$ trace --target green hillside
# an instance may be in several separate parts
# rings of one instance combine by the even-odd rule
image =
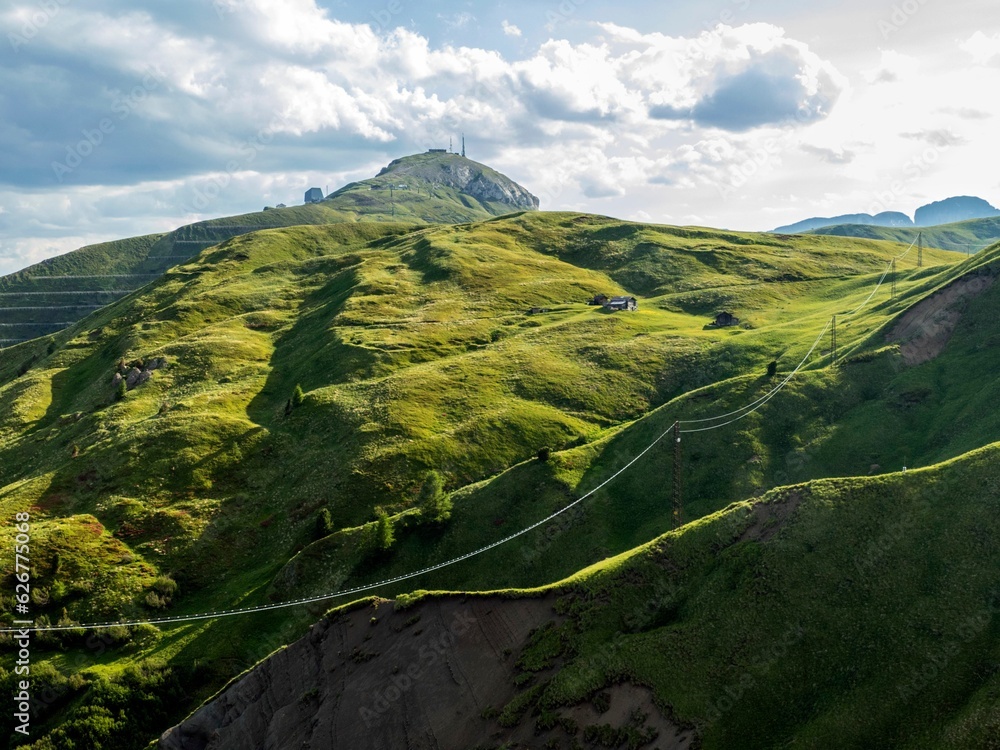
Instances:
[[[268,210],[189,224],[166,234],[127,239],[83,248],[0,278],[0,348],[56,332],[81,319],[85,315],[160,277],[165,271],[197,256],[202,251],[231,238],[262,229],[362,221],[419,224],[446,224],[467,222],[538,207],[538,201],[526,190],[494,170],[455,154],[421,154],[395,160],[378,177],[346,186],[319,203]]]
[[[205,612],[320,593],[404,573],[491,543],[544,517],[602,482],[675,422],[727,413],[766,394],[799,362],[830,320],[864,304],[891,258],[906,246],[837,237],[768,235],[640,225],[587,215],[530,212],[456,227],[363,222],[266,230],[231,239],[47,341],[14,346],[0,365],[0,505],[5,519],[28,507],[35,516],[37,611],[53,623]],[[997,250],[974,258],[929,249],[919,270],[912,255],[900,262],[894,300],[888,284],[853,318],[841,318],[835,368],[825,338],[804,371],[756,413],[730,427],[683,439],[685,518],[693,521],[793,482],[884,473],[950,459],[1000,439],[1000,426],[985,407],[997,396],[992,378]],[[133,748],[151,739],[235,674],[303,632],[319,610],[305,609],[161,628],[119,628],[97,654],[76,634],[41,636],[37,645],[61,696],[42,716],[54,747],[96,735]],[[398,594],[415,587],[475,590],[542,585],[657,538],[671,526],[671,457],[664,446],[555,525],[462,564],[378,593]],[[444,522],[419,509],[426,471],[438,471],[454,507]],[[585,303],[597,293],[637,295],[639,312],[610,314]],[[900,324],[900,317],[920,301],[947,322]],[[707,324],[724,309],[742,319],[738,327],[717,329]],[[396,537],[386,550],[375,518],[380,507]],[[149,705],[115,721],[116,706],[135,705],[141,693]],[[122,397],[115,383],[116,372],[139,383]]]
[[[159,275],[143,268],[146,257],[162,235],[150,235],[85,247],[71,253],[47,260],[21,271],[0,278],[0,348],[59,331],[87,315],[153,280]]]
[[[925,246],[970,254],[980,251],[1000,240],[1000,216],[929,227],[881,227],[866,225],[839,225],[813,230],[808,234],[865,238],[896,242],[908,245],[918,239],[918,235],[922,236]]]
[[[523,725],[538,732],[560,726],[568,736],[616,738],[604,747],[657,746],[640,742],[642,720],[618,728],[600,719],[587,727],[568,720],[580,704],[600,707],[609,690],[625,682],[652,688],[658,706],[680,725],[697,730],[702,748],[907,748],[924,750],[995,747],[999,724],[997,659],[1000,640],[1000,554],[992,541],[1000,531],[1000,507],[992,490],[1000,476],[1000,445],[995,444],[957,460],[918,471],[879,477],[816,481],[774,491],[753,502],[742,502],[621,556],[604,561],[557,585],[527,595],[552,597],[564,619],[537,633],[518,659],[517,695],[507,704],[486,707],[508,733]],[[397,603],[419,614],[412,596]],[[519,595],[508,591],[512,606]]]

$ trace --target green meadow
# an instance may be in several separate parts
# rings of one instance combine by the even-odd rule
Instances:
[[[417,590],[506,591],[511,597],[548,584],[569,617],[556,639],[539,639],[538,663],[560,660],[556,673],[525,670],[522,721],[532,721],[624,678],[650,687],[677,718],[698,728],[705,747],[989,747],[996,732],[995,623],[960,630],[966,619],[985,611],[996,572],[995,442],[1000,440],[995,367],[998,249],[972,256],[927,247],[922,268],[912,251],[872,297],[889,261],[909,243],[825,235],[782,236],[636,224],[593,215],[531,212],[484,218],[500,209],[481,205],[475,222],[420,224],[435,199],[432,193],[405,198],[374,221],[311,222],[287,208],[298,225],[250,232],[212,246],[135,292],[57,333],[5,350],[0,361],[0,519],[28,509],[33,515],[33,613],[63,625],[200,613],[325,594],[407,573],[490,544],[561,509],[601,483],[679,421],[709,419],[765,397],[816,348],[790,383],[744,420],[682,437],[682,477],[673,477],[673,443],[665,439],[618,479],[549,525],[458,565],[375,591],[388,598]],[[41,710],[34,748],[142,748],[235,676],[303,633],[336,599],[318,605],[179,625],[116,627],[99,638],[81,628],[39,635],[35,643],[39,675],[55,697]],[[905,312],[961,278],[984,280],[912,332],[949,330],[929,360],[915,364],[891,332]],[[935,680],[904,701],[886,698],[953,640],[960,647]],[[452,508],[446,521],[431,519],[418,500],[429,471],[440,474]],[[587,303],[597,294],[636,296],[638,311],[613,313]],[[685,527],[671,528],[673,481],[683,481]],[[756,686],[721,712],[718,699],[750,673]],[[133,371],[149,376],[129,391],[114,380]],[[792,631],[781,658],[757,658]],[[724,310],[741,319],[733,328],[709,325]],[[361,201],[372,190],[348,186],[342,198]],[[12,579],[5,577],[0,597],[10,612]],[[827,328],[838,315],[836,363]],[[5,525],[0,543],[9,550],[14,528]],[[0,684],[13,681],[9,662],[0,669]],[[437,223],[461,217],[431,213]]]

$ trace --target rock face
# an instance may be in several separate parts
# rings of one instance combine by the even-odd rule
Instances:
[[[453,188],[472,197],[481,202],[495,202],[509,205],[512,210],[537,210],[540,204],[539,199],[517,183],[489,167],[456,154],[429,153],[405,157],[392,162],[380,172],[376,179],[386,177],[397,183],[415,179],[425,183],[442,185]]]
[[[275,750],[309,748],[350,748],[354,750],[445,750],[503,746],[507,743],[529,747],[564,746],[597,747],[584,739],[584,728],[592,724],[625,725],[637,710],[647,715],[644,730],[651,739],[640,746],[684,750],[693,746],[694,732],[678,728],[658,710],[648,689],[623,682],[607,689],[599,712],[589,702],[560,709],[563,721],[546,730],[536,727],[535,717],[523,715],[514,726],[501,726],[497,716],[519,692],[514,683],[519,655],[533,630],[560,618],[553,610],[554,598],[518,599],[455,596],[431,599],[399,612],[387,600],[315,624],[308,635],[263,661],[180,724],[164,733],[159,745],[162,750]]]
[[[921,207],[916,211],[915,222],[917,226],[931,226],[983,218],[987,218],[1000,215],[1000,211],[984,200],[976,197],[963,196],[950,198]]]

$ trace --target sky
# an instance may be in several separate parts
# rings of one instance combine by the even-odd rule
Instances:
[[[329,189],[372,176],[392,159],[467,138],[469,157],[496,168],[540,196],[543,210],[578,210],[640,221],[765,231],[806,217],[892,210],[910,214],[920,205],[954,195],[976,195],[999,206],[1000,6],[993,0],[819,0],[808,4],[786,0],[726,0],[622,3],[602,0],[505,0],[489,3],[400,0],[7,0],[0,12],[0,275],[88,244],[169,230],[193,221],[260,210],[266,205],[301,203],[307,187]]]

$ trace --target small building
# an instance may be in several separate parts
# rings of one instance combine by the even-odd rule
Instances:
[[[729,327],[738,325],[740,323],[740,319],[727,312],[722,312],[715,317],[714,324],[717,327]]]
[[[275,207],[275,208],[280,209],[286,208],[287,207],[286,204],[280,203],[278,203]]]
[[[435,154],[443,154],[448,153],[448,149],[441,149],[433,148],[428,150],[428,153]]]
[[[617,296],[603,303],[603,306],[610,311],[636,311],[638,307],[638,303],[636,297],[631,297]]]
[[[305,193],[304,201],[306,204],[313,203],[318,203],[323,201],[324,197],[322,189],[315,187],[308,189]]]
[[[604,294],[599,294],[593,297],[593,298],[588,304],[592,306],[601,306],[608,302],[610,298]]]

